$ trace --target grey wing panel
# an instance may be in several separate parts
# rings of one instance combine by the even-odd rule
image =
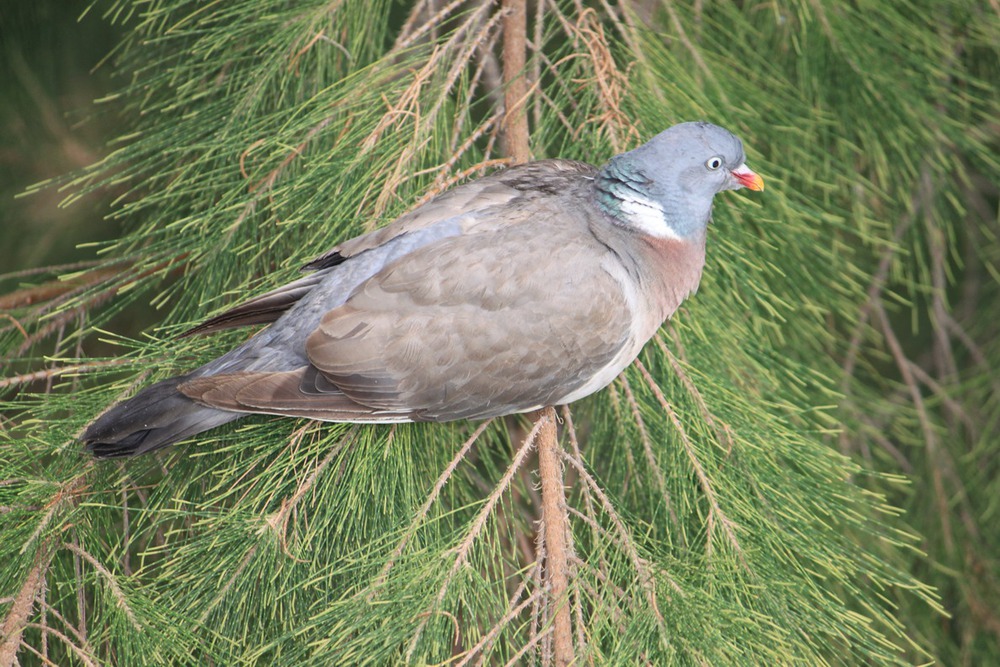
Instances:
[[[462,234],[481,229],[489,231],[494,223],[503,221],[502,217],[480,215],[523,199],[528,199],[540,195],[547,196],[564,189],[562,181],[578,179],[580,175],[589,176],[597,170],[587,163],[564,160],[544,160],[528,164],[515,166],[453,188],[438,195],[382,228],[344,242],[334,247],[305,266],[306,270],[320,269],[339,264],[351,257],[380,246],[399,236],[432,227],[446,220],[460,221]],[[548,191],[538,185],[548,180],[554,187]]]

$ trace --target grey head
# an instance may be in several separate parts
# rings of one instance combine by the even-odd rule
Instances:
[[[746,187],[755,190],[763,190],[763,180],[746,166],[742,142],[733,134],[721,127],[705,122],[687,122],[669,128],[638,148],[614,157],[595,176],[598,204],[615,223],[652,237],[691,240],[703,238],[710,219],[713,197],[718,192]]]

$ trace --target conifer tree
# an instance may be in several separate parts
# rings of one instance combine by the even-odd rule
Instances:
[[[82,249],[98,263],[8,286],[0,337],[5,367],[0,473],[0,667],[16,664],[544,664],[988,664],[999,660],[998,532],[989,528],[998,493],[996,426],[1000,417],[997,213],[1000,11],[990,3],[721,3],[440,0],[106,1],[91,6],[127,35],[107,60],[121,86],[101,101],[128,121],[102,161],[39,189],[61,188],[68,202],[96,193],[111,196],[121,238]],[[305,263],[337,242],[379,226],[456,183],[521,160],[560,157],[600,163],[678,121],[706,119],[736,131],[769,187],[762,197],[717,199],[702,286],[610,388],[568,407],[482,423],[356,426],[255,416],[150,456],[110,463],[89,460],[75,439],[94,415],[138,388],[191,369],[243,340],[246,330],[178,340],[175,336],[209,315],[294,278]],[[136,335],[121,334],[129,312],[147,304],[155,306],[157,324]]]

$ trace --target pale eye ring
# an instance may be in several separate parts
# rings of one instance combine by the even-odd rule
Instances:
[[[718,170],[722,166],[723,162],[722,158],[719,156],[715,156],[706,161],[705,165],[709,170],[713,171]]]

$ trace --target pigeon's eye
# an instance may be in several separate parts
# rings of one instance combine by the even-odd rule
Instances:
[[[714,156],[708,160],[705,164],[708,169],[713,171],[718,169],[722,166],[723,162],[722,158],[719,156]]]

